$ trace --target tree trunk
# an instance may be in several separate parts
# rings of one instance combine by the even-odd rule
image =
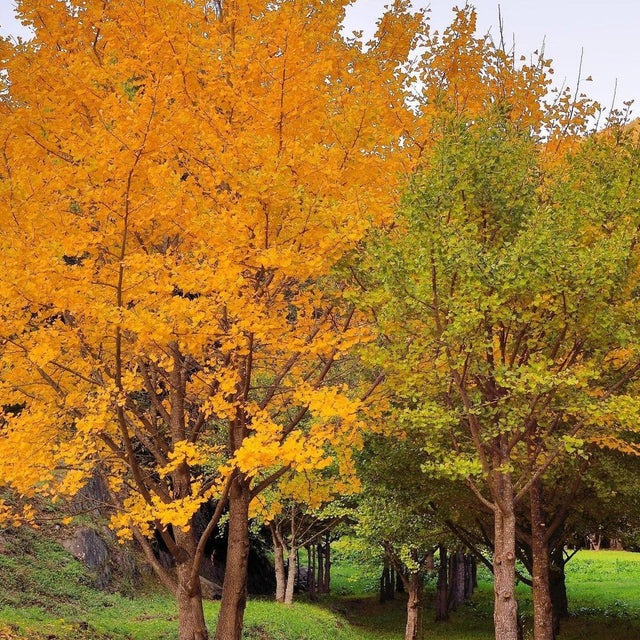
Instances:
[[[274,548],[274,560],[276,583],[276,602],[280,603],[284,602],[286,583],[286,578],[284,558],[284,546],[280,535],[275,526],[272,522],[270,526],[271,530]]]
[[[192,562],[195,554],[196,545],[193,530],[186,531],[175,526],[174,531],[176,546],[181,550],[185,552],[185,556],[176,560],[177,564],[177,598],[178,610],[179,640],[208,640],[208,635],[204,615],[201,589],[199,579],[192,590],[191,585],[191,575],[193,566]]]
[[[533,564],[532,573],[533,582],[534,632],[534,640],[555,640],[554,630],[553,611],[550,588],[549,549],[542,507],[542,482],[538,480],[532,484],[530,492],[532,551]]]
[[[452,587],[454,604],[454,608],[456,608],[465,602],[465,555],[463,549],[459,547],[456,552],[454,564],[454,583]]]
[[[208,640],[208,634],[204,617],[200,579],[196,572],[195,584],[191,585],[191,577],[193,572],[197,546],[193,526],[185,529],[175,526],[173,530],[173,540],[175,544],[172,554],[176,564],[178,618],[179,640]],[[172,474],[172,479],[174,494],[178,499],[191,494],[191,476],[189,468],[186,464],[181,464]]]
[[[464,566],[461,567],[461,551],[459,547],[454,554],[450,554],[449,559],[448,590],[448,595],[447,606],[449,610],[457,611],[458,606],[464,602]]]
[[[179,632],[178,636],[179,640],[208,640],[208,633],[204,616],[202,598],[202,594],[198,584],[195,594],[190,595],[191,583],[190,585],[191,569],[191,563],[184,563],[177,566],[178,589],[177,594],[178,614]]]
[[[473,557],[472,560],[471,568],[472,574],[472,581],[473,589],[477,588],[478,586],[477,571],[477,561],[475,557]]]
[[[564,551],[562,545],[558,545],[551,554],[550,579],[550,593],[552,601],[553,613],[553,626],[555,635],[559,634],[561,620],[567,618],[569,614],[568,607],[568,602],[565,577],[565,566]]]
[[[602,535],[600,534],[590,534],[589,537],[590,546],[591,550],[598,551],[600,550],[602,542]]]
[[[624,551],[624,548],[621,540],[616,538],[612,538],[610,542],[609,548],[612,550],[620,551]]]
[[[249,481],[243,476],[238,474],[237,478],[232,482],[229,493],[229,529],[226,566],[220,608],[215,636],[215,640],[241,640],[244,613],[247,596],[247,567],[249,551],[249,518],[248,514],[250,499]]]
[[[383,603],[394,598],[394,585],[391,579],[391,570],[389,560],[387,556],[384,557],[384,568],[381,575],[380,584],[380,602]]]
[[[317,545],[314,545],[314,549],[317,550],[317,586],[319,594],[324,592],[324,571],[325,567],[324,558],[324,551],[322,542],[318,542]]]
[[[297,573],[297,550],[294,546],[293,540],[288,555],[288,573],[285,595],[284,604],[293,604],[294,598],[294,590]]]
[[[330,593],[331,560],[331,542],[329,533],[327,533],[326,536],[325,544],[323,553],[325,566],[324,567],[324,578],[322,592],[326,594]]]
[[[173,539],[175,547],[171,552],[176,563],[178,618],[178,640],[208,640],[208,634],[204,617],[199,571],[195,571],[194,581],[192,585],[192,575],[196,566],[196,552],[197,546],[191,517],[188,527],[184,529],[177,526],[173,527]],[[171,385],[170,396],[171,408],[170,423],[171,439],[174,444],[184,439],[184,414],[185,386],[180,373],[183,362],[177,343],[171,342],[170,347],[174,366],[170,376]],[[190,467],[183,461],[170,473],[174,498],[178,500],[191,496],[192,491]]]
[[[515,539],[515,521],[513,488],[511,478],[508,473],[502,473],[497,479],[500,501],[494,511],[494,624],[496,640],[519,640],[519,629],[518,608],[515,596]]]
[[[386,600],[394,600],[395,595],[396,572],[393,566],[390,566],[389,569],[388,580],[386,584],[387,591],[386,594]]]
[[[405,640],[418,640],[421,600],[421,589],[420,576],[416,572],[409,575],[408,591],[407,612],[407,621],[405,635]]]
[[[474,569],[476,565],[476,560],[474,556],[470,554],[465,554],[464,559],[465,574],[464,583],[465,581],[464,590],[464,596],[465,600],[469,600],[473,595],[475,584],[475,574]]]
[[[448,567],[447,548],[443,545],[439,545],[439,565],[437,585],[436,606],[436,621],[445,621],[449,619],[448,608]]]
[[[427,556],[425,563],[425,569],[428,571],[434,571],[435,569],[435,564],[434,553],[429,553]]]
[[[320,560],[320,558],[316,559],[316,548],[314,544],[311,544],[306,546],[308,559],[307,566],[307,588],[309,593],[309,597],[312,602],[317,602],[315,573],[316,571],[316,562]]]

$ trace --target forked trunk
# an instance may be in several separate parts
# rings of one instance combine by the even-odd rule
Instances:
[[[541,481],[539,480],[533,483],[530,493],[533,570],[532,568],[533,588],[534,623],[534,640],[555,640],[554,628],[553,609],[551,597],[549,559],[549,549],[542,509],[542,488]]]
[[[186,530],[176,526],[173,530],[174,543],[173,556],[176,563],[176,574],[177,584],[176,595],[178,607],[178,640],[208,640],[208,634],[204,617],[201,585],[197,570],[195,584],[190,584],[194,566],[197,546],[193,526]],[[190,474],[187,465],[182,465],[174,471],[172,478],[174,486],[175,495],[179,497],[190,494]]]
[[[494,553],[494,623],[496,640],[519,640],[519,631],[518,608],[515,596],[515,539],[515,521],[513,488],[511,482],[511,477],[506,473],[501,475],[499,479],[501,504],[495,508],[494,515],[495,548]]]
[[[271,523],[270,525],[274,547],[274,563],[276,582],[276,602],[280,603],[284,602],[286,582],[286,576],[284,558],[284,547],[280,536],[275,524]]]
[[[192,567],[190,562],[185,562],[177,566],[177,570],[178,588],[177,593],[178,615],[179,632],[178,636],[179,640],[208,640],[208,634],[205,621],[203,609],[202,597],[199,580],[194,589],[190,591],[191,587],[190,582],[191,571]]]
[[[220,608],[215,636],[215,640],[241,640],[243,618],[247,596],[247,567],[249,551],[249,517],[248,513],[250,500],[249,482],[241,474],[232,483],[229,493],[229,532],[227,552],[227,560]]]
[[[421,586],[420,577],[417,573],[413,573],[409,576],[408,585],[407,620],[405,635],[405,640],[417,640],[419,635],[421,604]]]

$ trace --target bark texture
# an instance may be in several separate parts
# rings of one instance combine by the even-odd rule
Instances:
[[[551,554],[550,579],[550,593],[552,601],[553,613],[553,623],[554,633],[557,635],[560,631],[561,620],[567,618],[569,614],[568,605],[565,576],[565,564],[564,551],[561,545],[557,545]]]
[[[277,603],[283,603],[285,598],[286,578],[284,555],[284,545],[280,534],[276,528],[275,524],[271,523],[270,525],[274,548],[274,563],[276,582],[276,594],[275,598]]]
[[[177,565],[177,576],[178,584],[177,595],[179,630],[178,636],[179,640],[209,640],[204,615],[201,589],[199,579],[192,589],[191,580],[191,562],[186,561]],[[180,543],[180,536],[176,534],[176,542]],[[195,543],[192,548],[195,550]]]
[[[241,640],[243,618],[247,597],[247,567],[249,551],[249,539],[248,535],[249,523],[249,504],[251,499],[248,480],[239,474],[232,483],[229,494],[229,533],[227,553],[227,561],[220,608],[215,636],[215,640]]]
[[[284,600],[285,604],[293,604],[294,598],[294,591],[297,573],[297,556],[296,549],[292,547],[289,551],[288,558],[288,567],[287,580]]]
[[[187,530],[177,527],[172,528],[175,544],[172,554],[176,563],[178,618],[179,631],[178,636],[179,640],[208,640],[208,633],[205,622],[202,599],[202,591],[198,571],[194,571],[194,565],[196,561],[196,542],[193,525]],[[191,491],[190,484],[190,472],[187,465],[183,464],[172,474],[175,495],[179,497],[189,495]],[[193,574],[196,578],[192,584]]]
[[[516,525],[513,489],[510,476],[505,473],[498,476],[497,483],[499,487],[499,502],[494,511],[494,622],[496,640],[519,640],[520,634],[519,629],[518,608],[515,596]]]
[[[419,635],[421,611],[421,584],[419,574],[415,573],[409,576],[408,585],[407,620],[405,635],[405,640],[417,640]]]
[[[542,507],[542,488],[541,481],[539,480],[533,483],[530,493],[532,548],[532,564],[534,620],[534,640],[555,640],[553,609],[551,595],[549,557],[549,549],[544,517]]]
[[[465,557],[463,549],[459,547],[451,557],[451,573],[450,583],[451,601],[450,606],[455,611],[457,607],[463,604],[465,600]]]

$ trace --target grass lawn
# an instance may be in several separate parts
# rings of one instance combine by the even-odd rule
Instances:
[[[606,551],[581,551],[567,564],[567,584],[571,614],[570,619],[563,622],[561,640],[640,640],[640,553]],[[339,595],[331,600],[333,606],[339,608],[350,623],[361,631],[363,639],[401,640],[404,621],[404,602],[398,600],[380,605],[375,595],[376,579],[361,573],[353,564],[333,567],[333,592]],[[472,601],[453,613],[449,622],[433,624],[433,601],[435,585],[427,587],[424,627],[424,638],[438,640],[489,640],[493,638],[492,619],[492,584],[481,568],[481,581]],[[532,602],[530,589],[523,584],[516,589],[527,632],[527,637],[531,637]]]
[[[140,594],[109,594],[92,590],[83,568],[55,543],[44,541],[42,536],[22,533],[13,540],[3,540],[3,552],[0,556],[0,639],[6,638],[84,640],[174,640],[177,635],[176,606],[169,595],[149,586]],[[268,599],[254,599],[249,602],[245,619],[245,639],[250,640],[402,640],[404,624],[404,603],[401,596],[395,601],[379,605],[375,592],[375,579],[355,566],[335,564],[333,571],[333,595],[314,605],[302,600],[291,607],[276,605]],[[565,640],[638,640],[640,636],[640,554],[607,551],[593,552],[582,551],[567,566],[567,581],[572,617],[564,623],[561,638]],[[453,613],[449,622],[435,624],[432,620],[434,584],[428,586],[424,621],[424,637],[429,640],[492,640],[492,584],[483,578],[472,602]],[[521,584],[518,595],[527,628],[531,619],[530,589]],[[207,601],[206,614],[212,628],[220,605]]]

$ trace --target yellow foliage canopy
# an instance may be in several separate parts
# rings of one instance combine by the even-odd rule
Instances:
[[[35,39],[17,46],[2,41],[2,64],[7,70],[0,108],[0,231],[2,351],[0,392],[7,407],[0,443],[0,477],[22,494],[74,495],[96,467],[109,478],[111,493],[124,510],[114,521],[115,527],[187,526],[202,501],[219,492],[224,477],[235,469],[254,478],[254,485],[277,480],[279,470],[303,471],[330,465],[330,451],[359,444],[358,406],[341,387],[325,386],[332,362],[369,333],[361,318],[319,282],[326,280],[332,266],[370,227],[390,217],[406,150],[398,143],[410,114],[404,105],[402,63],[406,61],[418,23],[399,1],[383,22],[375,41],[367,50],[339,35],[346,1],[294,0],[229,3],[219,16],[205,0],[113,0],[104,3],[25,0],[18,4],[23,18],[34,26]]]

